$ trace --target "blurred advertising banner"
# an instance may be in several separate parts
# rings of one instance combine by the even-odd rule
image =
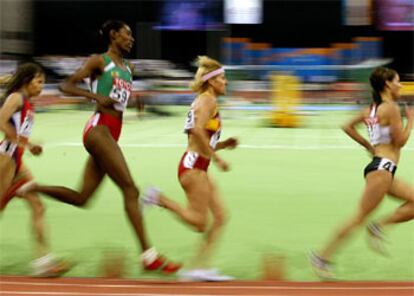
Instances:
[[[32,7],[33,5],[31,0],[0,0],[0,50],[1,54],[32,54],[32,29],[33,25],[32,20]]]
[[[395,31],[414,31],[414,0],[377,0],[376,4],[377,16],[376,24],[378,30]]]
[[[373,0],[343,0],[343,6],[342,10],[343,20],[344,25],[353,26],[357,26],[372,25],[373,6],[372,4]]]
[[[258,24],[262,23],[263,5],[262,0],[242,0],[244,1],[236,0],[224,0],[224,7],[225,23],[230,24]]]

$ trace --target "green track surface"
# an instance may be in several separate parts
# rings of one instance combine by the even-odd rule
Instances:
[[[364,183],[362,171],[371,158],[340,130],[340,126],[353,112],[323,112],[304,116],[305,127],[295,129],[267,128],[260,126],[264,112],[228,111],[222,111],[224,123],[223,138],[237,136],[242,145],[237,150],[220,152],[221,156],[231,164],[232,171],[225,173],[219,172],[213,164],[209,170],[216,182],[231,216],[212,263],[223,271],[240,279],[260,279],[263,256],[268,253],[285,257],[288,279],[298,281],[316,280],[306,258],[310,250],[320,248],[340,224],[355,211]],[[100,275],[100,265],[106,252],[124,252],[127,257],[127,276],[134,278],[157,278],[162,276],[143,273],[138,265],[138,250],[136,241],[124,214],[121,193],[107,178],[86,209],[80,209],[45,198],[47,223],[52,247],[54,252],[78,263],[67,275],[85,277]],[[186,137],[182,130],[187,108],[165,106],[174,116],[164,117],[145,116],[143,120],[138,120],[134,112],[127,112],[120,142],[131,171],[141,190],[150,185],[156,185],[172,198],[182,203],[187,202],[177,179],[177,164],[185,148]],[[39,183],[78,187],[87,155],[81,143],[82,129],[92,112],[63,110],[37,114],[32,140],[44,143],[44,154],[38,158],[25,154],[25,161]],[[359,230],[336,256],[338,278],[349,280],[414,280],[414,223],[405,223],[393,228],[389,232],[391,258],[380,257],[369,250],[366,244],[364,229]],[[32,239],[30,229],[30,213],[22,200],[14,199],[0,218],[0,274],[29,274],[28,263],[32,258]],[[186,262],[191,256],[201,236],[182,224],[164,209],[150,209],[144,214],[149,237],[159,250],[175,260]],[[396,176],[414,185],[414,141],[412,137],[404,149]],[[380,217],[393,211],[401,203],[387,197],[371,218]]]

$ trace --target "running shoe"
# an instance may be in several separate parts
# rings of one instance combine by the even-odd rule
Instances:
[[[213,268],[214,269],[193,269],[185,270],[178,272],[178,277],[180,281],[187,281],[208,282],[218,282],[231,281],[235,279],[234,277],[227,275],[221,274],[218,270]]]
[[[139,200],[140,202],[140,208],[141,212],[143,212],[145,208],[151,208],[149,207],[159,206],[159,199],[160,191],[158,188],[154,187],[150,187],[146,189],[144,193]]]
[[[67,261],[62,259],[55,258],[53,254],[49,254],[35,260],[31,263],[32,273],[32,277],[43,277],[52,278],[61,276],[70,270],[73,265]]]
[[[160,271],[165,274],[172,274],[178,271],[182,266],[180,263],[175,263],[171,261],[170,261],[165,257],[161,255],[157,252],[155,248],[151,248],[142,253],[141,256],[141,261],[145,271]]]
[[[379,224],[374,222],[369,222],[366,228],[368,236],[367,237],[367,242],[369,247],[375,252],[383,256],[388,257],[390,256],[386,246],[387,241],[384,232],[382,228]]]
[[[328,281],[335,280],[332,263],[329,261],[323,258],[314,252],[311,252],[309,256],[309,260],[312,268],[315,273],[321,280]]]

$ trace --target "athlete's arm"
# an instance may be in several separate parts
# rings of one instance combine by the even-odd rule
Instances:
[[[407,123],[404,129],[400,111],[397,104],[388,104],[386,112],[389,118],[391,133],[391,137],[394,144],[398,147],[403,147],[408,140],[413,126],[413,122],[414,116],[411,109],[406,106]]]
[[[205,127],[209,119],[214,111],[215,105],[216,104],[211,98],[206,96],[207,97],[200,97],[194,107],[194,122],[195,122],[194,126],[190,131],[199,145],[198,145],[204,154],[208,156],[213,158],[215,153],[211,146],[209,144],[208,135],[206,131],[205,132]]]
[[[98,72],[102,72],[104,68],[104,61],[101,55],[93,55],[87,59],[80,69],[70,76],[63,82],[59,86],[59,88],[62,92],[77,96],[83,96],[92,100],[96,101],[103,106],[110,106],[116,102],[109,97],[96,94],[86,90],[82,89],[77,86],[78,83],[83,82],[83,79],[89,78],[94,74]]]
[[[128,61],[128,66],[131,72],[132,83],[131,83],[133,87],[133,83],[135,67],[132,63]],[[137,106],[138,106],[138,96],[140,95],[134,95],[133,90],[133,88],[131,88],[131,91],[130,98],[135,98]]]
[[[224,141],[221,141],[216,144],[215,151],[216,151],[224,149],[233,149],[237,147],[239,143],[237,139],[232,137],[229,138]]]
[[[363,122],[366,115],[365,115],[367,111],[366,109],[359,113],[355,116],[349,121],[342,126],[343,131],[355,141],[364,147],[372,154],[374,154],[374,148],[369,141],[368,141],[363,137],[362,137],[356,129],[356,126]]]
[[[14,143],[18,143],[18,138],[16,130],[12,124],[9,121],[13,114],[23,106],[23,100],[22,95],[16,93],[12,93],[6,100],[4,104],[0,110],[0,129],[5,135],[8,140]]]
[[[20,141],[15,128],[9,121],[13,114],[20,109],[23,105],[23,99],[21,94],[17,93],[12,93],[6,100],[3,106],[0,110],[0,130],[3,131],[8,141],[14,143],[23,148],[27,146],[33,155],[37,155],[41,154],[43,149],[40,145],[32,144],[28,140]]]
[[[224,161],[219,158],[214,149],[210,146],[209,141],[208,135],[205,129],[205,126],[215,110],[216,106],[216,102],[210,97],[200,97],[194,109],[194,114],[195,126],[191,129],[191,133],[199,144],[199,146],[203,153],[213,160],[220,168],[224,170],[228,170],[228,165]]]
[[[135,67],[133,63],[132,65],[132,63],[128,61],[128,65],[131,71],[131,77],[133,78]]]

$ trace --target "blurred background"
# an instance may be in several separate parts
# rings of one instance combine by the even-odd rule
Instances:
[[[232,167],[231,173],[221,173],[212,165],[210,171],[215,177],[232,216],[214,263],[225,272],[242,279],[259,278],[263,254],[280,254],[286,259],[288,280],[315,280],[306,259],[309,249],[323,245],[334,226],[354,212],[363,186],[362,169],[371,160],[361,148],[341,131],[340,125],[372,100],[367,77],[376,66],[389,66],[398,71],[403,84],[402,101],[414,104],[414,0],[147,0],[114,1],[86,0],[0,0],[0,81],[4,84],[21,61],[33,60],[43,65],[47,73],[47,83],[42,94],[34,100],[37,112],[33,138],[45,145],[45,153],[39,158],[24,156],[39,183],[59,184],[75,188],[80,180],[81,168],[87,156],[81,142],[81,132],[95,105],[80,97],[69,97],[58,91],[57,84],[78,68],[89,54],[107,51],[98,34],[100,27],[107,19],[122,19],[131,27],[136,42],[128,59],[135,64],[134,91],[126,113],[120,143],[133,175],[141,189],[150,184],[159,186],[178,201],[184,203],[185,198],[176,178],[176,167],[186,145],[186,137],[182,130],[188,107],[196,95],[187,87],[195,72],[194,58],[206,54],[224,63],[229,82],[227,95],[221,99],[221,115],[224,122],[223,137],[235,136],[240,139],[240,150],[220,152]],[[104,248],[128,250],[127,261],[128,276],[144,276],[137,267],[136,245],[125,218],[118,189],[107,181],[92,202],[94,208],[84,212],[46,198],[52,245],[58,254],[65,254],[79,262],[68,276],[95,276]],[[356,239],[340,257],[339,277],[351,280],[414,280],[414,233],[411,223],[402,223],[393,232],[391,250],[393,260],[380,259],[367,249],[362,239]],[[0,222],[0,274],[26,274],[31,254],[27,231],[30,216],[22,203],[12,201]],[[196,235],[162,211],[152,211],[144,217],[155,246],[174,259],[185,262],[191,254],[189,245],[196,244]],[[403,151],[397,174],[412,184],[414,179],[414,143],[412,136]],[[400,202],[386,199],[374,216],[378,217],[394,210]]]
[[[1,0],[0,42],[1,60],[1,73],[3,77],[12,72],[20,60],[34,59],[47,69],[49,83],[44,94],[59,96],[55,84],[79,67],[88,55],[106,50],[98,35],[101,24],[107,19],[121,19],[127,22],[132,29],[136,42],[129,58],[136,66],[135,94],[150,104],[187,104],[194,96],[188,92],[188,83],[194,71],[192,61],[199,55],[206,54],[221,61],[227,66],[230,83],[228,96],[244,105],[251,103],[271,103],[274,107],[285,108],[283,94],[277,99],[277,75],[293,76],[300,85],[299,99],[291,104],[296,105],[303,101],[307,103],[361,102],[369,98],[366,85],[368,73],[376,66],[385,65],[397,70],[405,84],[404,95],[412,99],[414,74],[413,48],[414,12],[414,0],[243,0],[135,0],[125,1]],[[61,103],[57,97],[50,97],[43,105]],[[296,124],[279,122],[275,117],[273,124]]]

